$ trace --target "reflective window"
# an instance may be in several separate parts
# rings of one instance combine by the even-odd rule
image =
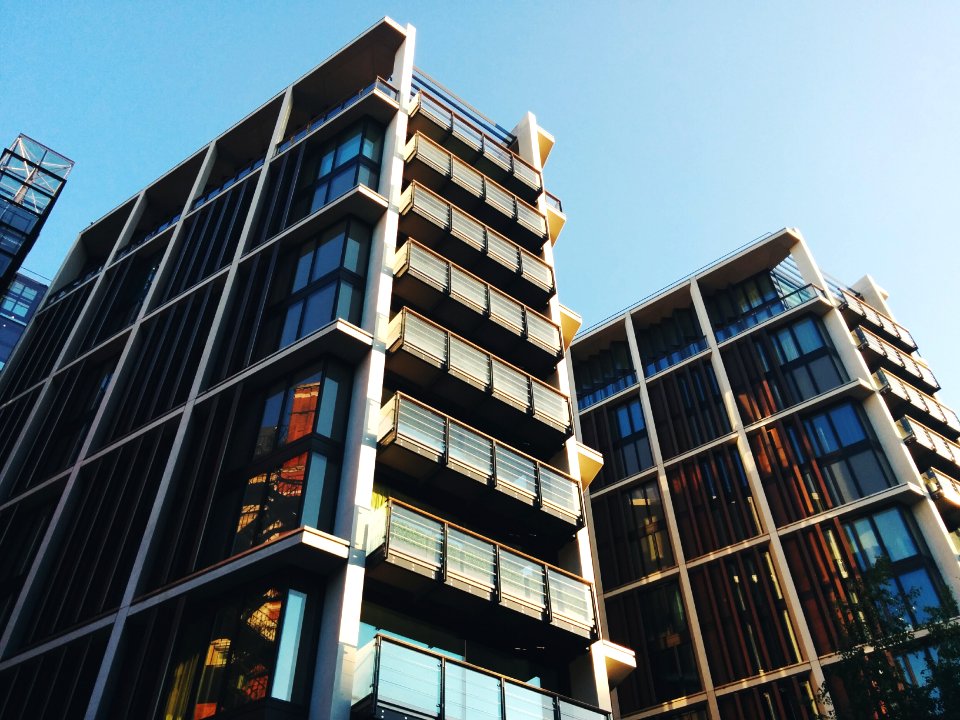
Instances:
[[[653,461],[640,399],[634,399],[611,409],[611,420],[615,458],[618,464],[617,468],[621,477],[628,477],[652,466]]]

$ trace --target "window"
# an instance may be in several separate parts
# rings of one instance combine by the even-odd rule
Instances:
[[[607,349],[575,363],[574,373],[577,385],[578,407],[582,410],[636,383],[637,377],[629,356],[627,342],[612,342]]]
[[[383,129],[374,122],[367,120],[350,128],[339,136],[319,146],[315,144],[307,149],[296,183],[289,224],[311,214],[359,184],[377,189],[382,148]]]
[[[0,303],[0,311],[9,317],[25,322],[28,318],[32,308],[38,304],[38,290],[34,287],[26,286],[21,280],[15,280]]]
[[[272,312],[273,333],[268,331],[267,336],[278,335],[275,347],[282,348],[340,318],[356,324],[361,322],[365,277],[370,240],[370,228],[353,219],[337,224],[299,247],[293,255],[287,258],[289,277],[288,285],[283,290],[284,296],[274,304]]]
[[[652,466],[653,461],[640,399],[635,399],[618,406],[610,412],[615,459],[620,477],[628,477]]]
[[[185,629],[180,638],[167,681],[163,717],[169,720],[201,720],[268,698],[284,701],[301,700],[303,667],[307,654],[302,638],[305,621],[308,617],[308,596],[299,590],[268,588],[257,592],[244,594],[236,601],[221,607],[211,614],[203,614]]]
[[[771,338],[787,387],[787,397],[780,401],[780,407],[785,407],[813,397],[841,384],[844,379],[835,359],[832,349],[826,341],[819,320],[812,317],[806,317],[791,325],[780,329],[773,333]]]

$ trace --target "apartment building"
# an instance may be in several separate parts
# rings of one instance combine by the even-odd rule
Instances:
[[[555,140],[529,113],[507,131],[414,67],[415,29],[384,19],[188,158],[80,233],[0,383],[0,716],[41,718],[539,718],[593,720],[610,717],[610,684],[632,669],[632,653],[603,639],[582,490],[600,467],[595,453],[575,441],[566,350],[579,322],[557,299],[552,254],[565,218],[560,201],[545,190],[542,170]]]
[[[918,589],[911,623],[960,588],[957,530],[960,519],[960,420],[934,397],[939,386],[907,329],[894,321],[886,293],[868,276],[848,287],[823,275],[798,231],[786,228],[749,245],[578,336],[570,351],[578,401],[578,434],[607,460],[588,488],[607,623],[611,639],[635,649],[638,669],[616,689],[622,718],[807,720],[817,714],[816,692],[830,676],[840,636],[836,604],[848,599],[853,579],[882,555],[890,559],[897,593]]]
[[[5,366],[30,320],[40,305],[48,286],[40,281],[23,273],[18,272],[0,301],[0,371]]]

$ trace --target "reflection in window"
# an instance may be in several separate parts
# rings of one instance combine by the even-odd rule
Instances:
[[[614,439],[614,455],[620,477],[628,477],[652,466],[653,461],[640,399],[634,399],[611,410],[611,422]]]
[[[300,690],[293,681],[301,650],[300,634],[304,623],[307,596],[296,590],[283,591],[270,588],[241,598],[239,602],[222,607],[211,616],[202,617],[188,627],[180,638],[169,678],[163,717],[169,720],[197,720],[211,717],[269,697],[285,701],[293,701]],[[278,662],[278,645],[285,654]],[[281,615],[285,604],[288,612]]]

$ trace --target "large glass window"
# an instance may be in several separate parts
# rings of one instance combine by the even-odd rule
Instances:
[[[198,720],[215,716],[267,698],[283,701],[298,701],[303,693],[303,663],[307,656],[302,638],[308,607],[308,596],[299,590],[268,588],[257,592],[250,593],[210,614],[202,613],[192,624],[188,624],[178,641],[171,671],[168,676],[163,715],[166,720]]]
[[[578,408],[582,410],[636,383],[637,377],[630,358],[627,342],[612,342],[608,348],[589,357],[575,362],[574,371],[577,388]]]
[[[653,465],[653,461],[640,399],[636,398],[613,408],[610,413],[613,436],[614,455],[617,462],[617,469],[621,477],[629,477]]]

